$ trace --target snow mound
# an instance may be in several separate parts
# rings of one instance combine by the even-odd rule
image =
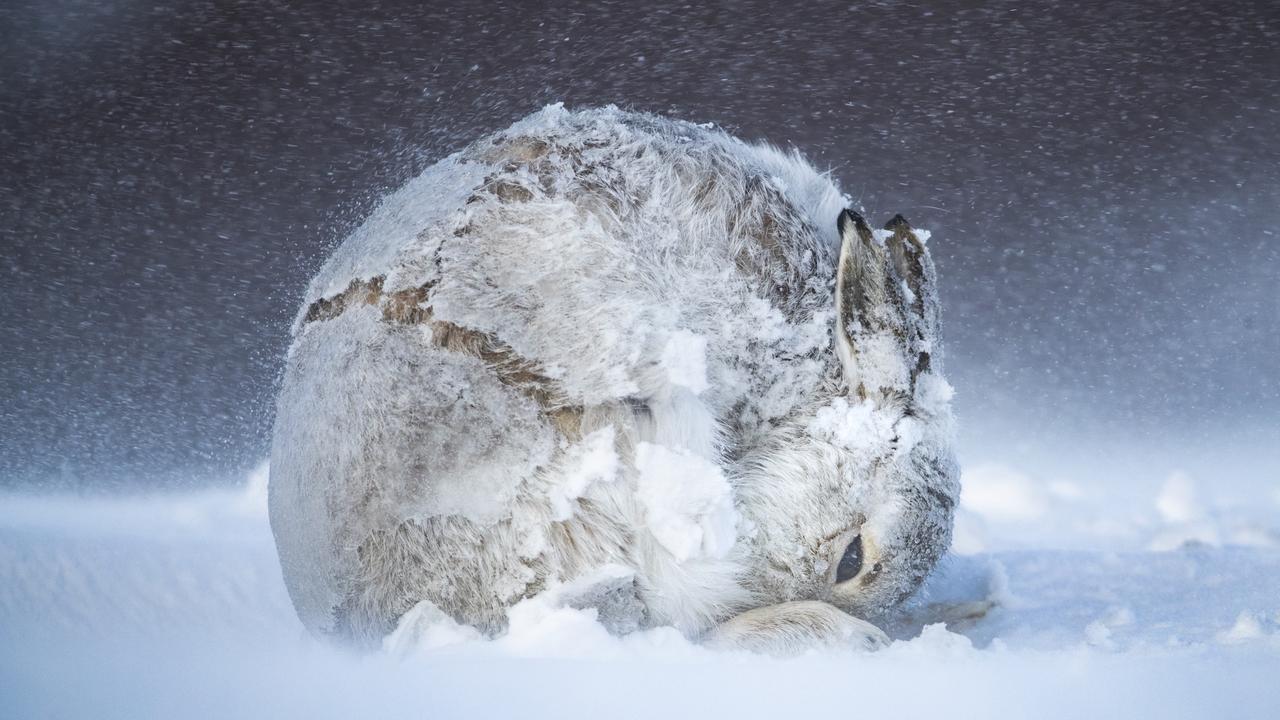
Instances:
[[[1043,548],[1138,551],[1172,551],[1197,544],[1214,547],[1237,546],[1280,549],[1280,514],[1264,493],[1246,501],[1208,498],[1192,475],[1174,469],[1152,497],[1135,496],[1112,483],[1091,478],[1075,479],[1043,477],[1017,470],[1004,464],[987,462],[971,465],[963,473],[960,509],[957,513],[953,551],[963,554],[977,554],[994,548],[1017,549]]]

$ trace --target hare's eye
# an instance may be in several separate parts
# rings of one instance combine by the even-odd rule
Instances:
[[[840,583],[852,579],[857,576],[861,569],[863,556],[861,536],[854,537],[847,546],[837,568],[836,577],[836,582]]]

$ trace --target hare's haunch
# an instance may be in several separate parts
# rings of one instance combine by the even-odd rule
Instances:
[[[540,593],[597,610],[615,633],[666,624],[721,645],[783,650],[818,641],[874,646],[884,639],[871,622],[915,590],[949,544],[958,473],[952,454],[950,388],[943,378],[936,281],[924,237],[898,216],[881,231],[869,227],[832,182],[797,155],[739,142],[718,129],[610,108],[575,112],[549,107],[441,161],[393,194],[340,246],[311,284],[295,324],[275,422],[270,491],[271,520],[288,589],[306,627],[364,645],[376,644],[416,605],[491,634],[502,631],[511,605]]]

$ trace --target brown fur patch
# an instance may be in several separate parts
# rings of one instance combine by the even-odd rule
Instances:
[[[428,301],[432,283],[391,293],[383,293],[385,276],[376,276],[368,280],[353,280],[342,293],[312,302],[304,317],[304,323],[321,322],[336,318],[349,308],[363,306],[380,306],[383,321],[400,325],[428,325],[433,345],[441,349],[477,358],[494,371],[500,381],[537,402],[553,425],[564,436],[573,439],[580,436],[582,408],[570,403],[557,386],[534,362],[522,357],[494,336],[434,318]]]

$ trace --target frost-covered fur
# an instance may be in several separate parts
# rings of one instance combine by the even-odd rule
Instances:
[[[871,619],[913,592],[948,544],[958,476],[951,454],[949,388],[940,373],[935,283],[925,245],[903,220],[872,232],[831,182],[796,155],[738,141],[717,129],[609,108],[572,113],[554,105],[441,161],[395,193],[338,249],[311,284],[297,321],[277,410],[270,491],[271,519],[289,592],[306,627],[365,645],[375,644],[420,602],[484,632],[500,632],[517,601],[573,584],[615,632],[668,623],[695,637],[748,610],[715,636],[720,643],[766,648],[769,637],[849,636],[859,624],[832,621],[835,609]],[[835,583],[837,563],[856,535],[864,547],[862,571],[850,581]]]

